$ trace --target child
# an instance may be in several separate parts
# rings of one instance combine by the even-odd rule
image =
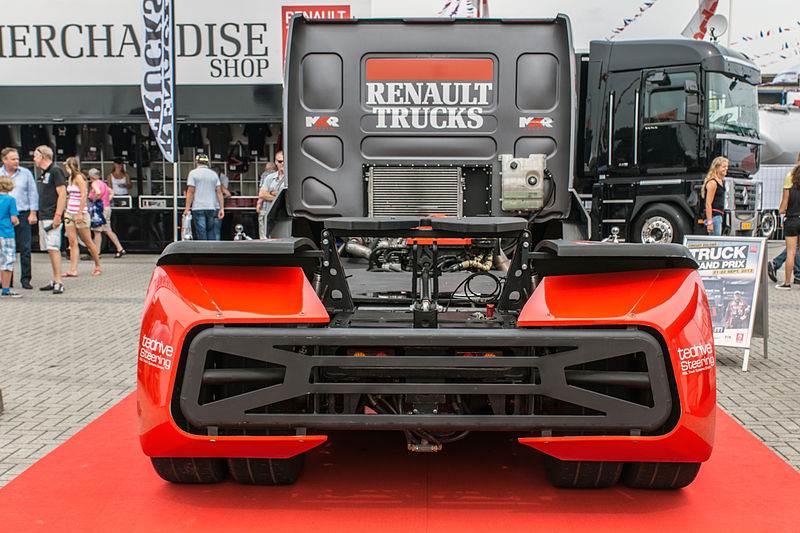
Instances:
[[[22,296],[9,288],[15,262],[15,237],[14,226],[19,224],[16,202],[8,193],[12,191],[14,187],[13,180],[7,176],[0,176],[0,280],[2,287],[1,297],[18,298]]]

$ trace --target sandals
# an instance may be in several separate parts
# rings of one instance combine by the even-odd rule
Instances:
[[[102,270],[99,268],[95,268],[92,273],[91,275],[93,276],[97,276],[102,274]]]
[[[74,277],[78,277],[78,274],[76,273],[64,272],[61,277],[64,278]]]
[[[127,254],[126,250],[125,249],[121,249],[115,253],[115,258],[119,258]]]

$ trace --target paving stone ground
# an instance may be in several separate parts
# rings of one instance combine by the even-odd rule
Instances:
[[[0,387],[5,409],[0,415],[0,488],[135,389],[137,339],[144,295],[157,256],[132,254],[119,259],[103,257],[103,276],[91,277],[92,262],[81,261],[78,278],[65,280],[66,292],[60,296],[38,291],[25,291],[22,299],[0,301],[0,324],[6,336],[0,348]],[[760,338],[753,343],[749,372],[741,372],[742,351],[729,348],[717,348],[718,403],[721,407],[794,467],[800,471],[800,366],[800,285],[790,291],[778,291],[770,284],[768,292],[770,310],[768,358],[764,360]],[[50,264],[45,254],[34,254],[34,285],[38,287],[50,280]],[[770,242],[769,257],[777,255],[783,244]]]

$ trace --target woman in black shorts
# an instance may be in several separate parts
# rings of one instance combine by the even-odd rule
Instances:
[[[776,285],[777,289],[787,290],[791,288],[792,272],[794,265],[794,261],[798,243],[798,236],[800,233],[800,164],[791,171],[792,179],[792,184],[791,188],[784,188],[782,199],[779,209],[780,213],[785,215],[784,222],[784,233],[786,245],[787,259],[785,265],[785,280],[783,284]]]

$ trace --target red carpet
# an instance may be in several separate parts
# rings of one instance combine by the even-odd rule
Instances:
[[[694,483],[680,492],[630,490],[621,485],[606,490],[574,491],[553,489],[546,480],[540,455],[505,434],[473,435],[430,456],[406,452],[402,433],[333,433],[328,443],[309,453],[305,473],[294,487],[251,487],[228,482],[220,485],[174,486],[159,479],[138,447],[135,414],[135,396],[131,395],[0,490],[0,530],[11,533],[34,531],[105,532],[210,531],[411,531],[636,531],[771,532],[800,530],[800,475],[724,413],[719,411],[716,448]]]

